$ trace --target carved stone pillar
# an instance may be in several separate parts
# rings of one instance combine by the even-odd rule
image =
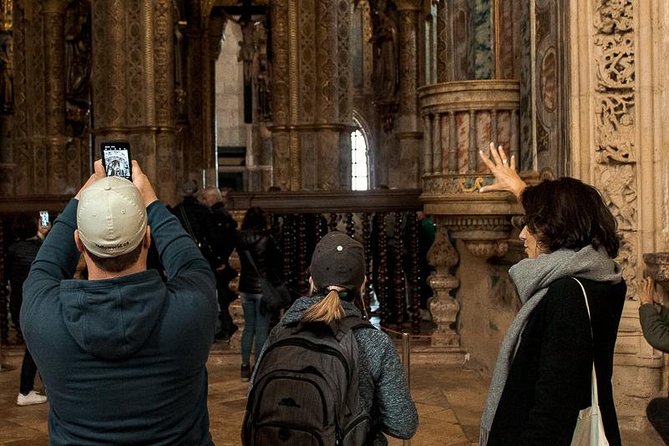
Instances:
[[[67,186],[67,167],[65,125],[65,65],[64,16],[67,0],[47,0],[44,5],[45,78],[46,82],[45,87],[46,137],[47,157],[48,167],[47,172],[48,180],[47,185],[49,193],[64,193]]]
[[[399,97],[398,130],[400,157],[401,174],[398,185],[401,188],[418,188],[420,175],[420,151],[423,133],[419,123],[417,87],[418,87],[418,48],[419,16],[421,9],[421,1],[404,0],[396,2],[399,14],[399,71]]]
[[[153,182],[161,199],[169,203],[176,202],[176,186],[182,175],[176,158],[175,92],[174,84],[175,44],[174,34],[175,12],[170,0],[159,0],[152,2],[136,2],[128,0],[112,0],[108,2],[92,2],[92,92],[94,108],[93,149],[95,158],[99,157],[99,143],[106,140],[119,139],[131,142],[132,154]],[[198,147],[194,138],[192,146]]]
[[[220,11],[210,9],[213,3],[190,0],[191,9],[187,29],[185,33],[188,51],[187,56],[187,90],[186,94],[188,121],[188,138],[182,141],[184,173],[179,180],[187,178],[196,179],[199,184],[206,183],[212,185],[216,176],[216,157],[214,116],[215,112],[215,88],[214,84],[215,60],[218,55],[225,20]]]
[[[350,133],[352,129],[352,115],[350,93],[351,80],[350,33],[351,22],[350,3],[344,0],[321,0],[310,2],[301,2],[296,0],[271,2],[273,59],[272,64],[274,125],[271,127],[274,153],[273,164],[274,183],[287,190],[332,190],[350,188]]]
[[[271,4],[272,44],[273,59],[272,64],[272,104],[274,125],[272,129],[273,165],[273,182],[286,190],[297,190],[301,179],[294,174],[299,174],[299,169],[293,169],[298,154],[297,139],[297,133],[290,129],[289,124],[297,119],[297,94],[295,90],[297,81],[297,35],[296,31],[297,23],[297,0],[279,1],[274,0]]]
[[[621,241],[619,258],[628,289],[614,359],[613,385],[615,389],[616,408],[622,429],[638,427],[646,423],[645,408],[649,399],[661,391],[662,364],[644,339],[640,329],[638,317],[637,285],[642,272],[641,253],[666,252],[669,248],[666,198],[669,181],[669,156],[666,150],[669,138],[664,120],[668,110],[665,75],[669,62],[659,55],[667,54],[669,44],[666,40],[669,5],[661,0],[612,2],[605,0],[572,1],[569,5],[569,14],[570,96],[570,153],[572,175],[596,186],[617,220]],[[583,78],[583,67],[588,67],[593,76]]]
[[[429,283],[434,291],[434,297],[428,302],[433,321],[437,326],[431,337],[431,347],[460,347],[460,338],[455,328],[455,324],[460,306],[450,292],[459,286],[459,279],[450,273],[452,269],[458,262],[459,257],[456,250],[450,242],[447,227],[443,223],[440,217],[436,217],[436,225],[437,229],[435,241],[427,254],[430,264],[435,266],[436,270],[429,278]]]

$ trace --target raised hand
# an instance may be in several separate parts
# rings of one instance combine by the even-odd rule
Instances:
[[[654,302],[660,302],[660,297],[655,291],[655,282],[651,277],[647,277],[641,280],[641,285],[639,288],[639,300],[641,305],[646,304],[651,304]]]
[[[515,158],[512,154],[510,162],[501,145],[496,148],[494,143],[490,142],[490,156],[486,154],[483,150],[479,151],[482,160],[489,169],[495,178],[495,182],[491,185],[485,186],[480,188],[479,192],[504,191],[512,192],[518,199],[527,185],[520,177],[516,171],[515,164]]]

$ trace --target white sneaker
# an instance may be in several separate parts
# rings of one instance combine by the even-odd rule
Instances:
[[[47,397],[36,392],[37,391],[31,390],[26,396],[20,393],[18,394],[16,404],[19,406],[26,406],[31,405],[42,404],[47,402]]]

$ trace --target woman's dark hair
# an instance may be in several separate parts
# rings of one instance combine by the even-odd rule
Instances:
[[[617,233],[617,221],[606,205],[597,189],[576,179],[565,177],[555,180],[546,180],[536,185],[528,186],[522,193],[520,201],[525,211],[525,222],[530,232],[537,237],[537,241],[552,252],[562,248],[577,250],[590,244],[596,249],[603,247],[611,258],[615,258],[618,254],[620,242]]]
[[[241,229],[244,230],[263,230],[267,229],[268,225],[268,217],[266,212],[262,208],[258,207],[250,207],[246,212],[242,222]]]

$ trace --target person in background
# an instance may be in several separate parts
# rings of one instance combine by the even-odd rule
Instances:
[[[481,421],[480,446],[570,445],[580,410],[591,406],[591,375],[594,360],[602,421],[610,446],[621,446],[621,441],[612,390],[613,354],[626,293],[621,267],[614,259],[618,254],[620,242],[617,232],[617,223],[597,189],[578,180],[565,177],[529,186],[516,174],[514,156],[509,160],[503,150],[491,144],[489,156],[481,150],[481,158],[494,175],[495,183],[481,188],[480,192],[509,191],[519,200],[525,213],[525,224],[519,236],[523,243],[528,257],[510,268],[509,272],[523,304],[507,331],[501,346]],[[590,318],[586,307],[584,293],[589,303]]]
[[[261,278],[264,278],[274,285],[281,284],[281,255],[271,234],[268,226],[269,222],[266,212],[258,207],[252,207],[247,210],[242,223],[238,241],[236,247],[240,260],[241,270],[238,288],[241,296],[245,325],[242,333],[241,346],[242,360],[240,378],[244,381],[248,381],[251,373],[251,364],[250,359],[253,346],[257,358],[267,338],[271,314],[261,306],[262,293]]]
[[[195,180],[187,180],[182,183],[181,189],[182,201],[174,207],[171,211],[178,219],[182,226],[193,238],[205,257],[210,263],[214,262],[213,248],[208,237],[211,233],[212,218],[208,208],[197,199],[197,195],[199,187]]]
[[[13,323],[20,337],[22,337],[21,325],[19,316],[23,298],[23,286],[29,272],[30,267],[38,252],[45,238],[51,229],[51,224],[42,225],[41,219],[37,218],[35,222],[37,229],[35,235],[28,239],[16,242],[9,247],[6,259],[6,272],[10,285],[10,312]],[[41,394],[34,390],[34,383],[37,372],[37,367],[30,352],[26,346],[21,368],[19,393],[16,402],[18,406],[41,404],[47,402],[47,396]]]
[[[95,172],[59,216],[34,261],[25,284],[21,320],[25,340],[39,368],[49,396],[49,442],[51,446],[88,444],[129,445],[212,446],[207,401],[208,383],[206,365],[216,323],[215,279],[208,264],[191,238],[157,197],[148,179],[136,161],[132,161],[133,182],[120,177],[106,177],[100,160],[94,162]],[[154,241],[168,280],[164,283],[157,271],[146,267],[148,248]],[[88,280],[72,280],[80,255],[84,255]]]
[[[208,237],[212,244],[212,250],[215,255],[212,267],[216,275],[217,293],[219,308],[220,329],[214,337],[218,340],[228,341],[238,328],[233,322],[229,309],[230,304],[238,297],[230,288],[230,281],[237,277],[238,273],[228,262],[238,236],[237,223],[226,209],[222,195],[217,187],[207,187],[200,192],[199,200],[210,210],[213,223],[210,230],[214,231]]]
[[[669,309],[661,303],[662,295],[656,291],[654,280],[647,276],[641,284],[639,299],[640,303],[639,312],[640,322],[644,337],[652,347],[665,353],[669,353]],[[658,433],[666,445],[669,445],[669,397],[658,397],[651,400],[646,409],[648,420]]]

